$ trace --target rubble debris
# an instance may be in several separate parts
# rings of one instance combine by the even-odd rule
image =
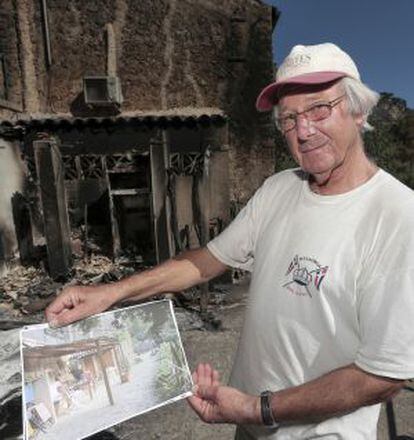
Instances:
[[[24,196],[20,192],[15,192],[11,199],[13,216],[16,236],[19,252],[21,264],[25,266],[30,264],[33,259],[34,251],[34,246],[32,228],[32,223],[28,204]]]
[[[93,236],[89,236],[88,247],[89,254],[86,260],[82,251],[82,230],[73,230],[71,236],[71,243],[77,243],[77,252],[73,254],[74,262],[69,280],[62,280],[58,281],[51,278],[42,264],[37,267],[30,266],[24,267],[12,263],[7,273],[0,280],[0,330],[10,322],[28,321],[33,324],[44,320],[43,311],[63,288],[70,285],[91,285],[114,282],[150,267],[144,263],[143,258],[136,249],[128,249],[114,261],[105,255]],[[216,320],[211,309],[228,306],[230,288],[227,284],[210,284],[208,310],[204,310],[200,322],[198,317],[191,326],[195,328],[216,330],[221,328],[221,323]],[[177,305],[196,315],[199,313],[200,293],[198,288],[193,288],[173,297]]]
[[[22,383],[20,359],[20,348],[19,329],[4,331],[0,332],[0,426],[0,438],[9,438],[7,439],[17,438],[21,435],[22,427],[21,387]]]
[[[24,267],[17,265],[12,266],[6,274],[0,280],[0,330],[3,329],[1,322],[26,321],[29,316],[31,323],[43,322],[43,311],[54,298],[56,294],[66,286],[76,284],[87,285],[113,282],[146,268],[142,262],[142,258],[131,260],[125,257],[114,263],[110,258],[103,255],[91,255],[89,261],[85,261],[82,257],[76,257],[69,282],[59,282],[50,278],[44,267]]]

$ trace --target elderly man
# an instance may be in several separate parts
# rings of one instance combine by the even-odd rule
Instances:
[[[313,46],[295,46],[279,69],[276,81],[264,89],[256,101],[259,111],[274,110],[279,128],[284,134],[292,155],[300,168],[279,173],[269,178],[225,231],[202,249],[188,252],[153,269],[109,286],[76,288],[71,287],[61,294],[47,310],[47,318],[59,326],[106,309],[115,302],[131,296],[148,297],[159,292],[176,291],[213,278],[230,266],[252,271],[252,276],[246,317],[229,387],[220,385],[217,372],[208,364],[200,364],[194,374],[197,391],[189,400],[192,407],[207,422],[225,422],[238,424],[236,439],[374,439],[379,411],[379,403],[391,397],[401,389],[406,379],[414,376],[414,333],[411,322],[414,312],[414,193],[372,162],[365,153],[361,133],[368,128],[367,117],[377,100],[377,95],[362,83],[356,66],[350,57],[335,45],[329,43]]]

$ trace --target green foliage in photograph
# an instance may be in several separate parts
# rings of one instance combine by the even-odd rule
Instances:
[[[183,390],[189,389],[191,385],[189,381],[182,351],[180,346],[177,341],[170,341],[172,342],[162,344],[160,348],[160,361],[157,373],[157,378],[156,385],[158,396],[161,399],[166,400],[174,396],[179,392],[183,392]]]

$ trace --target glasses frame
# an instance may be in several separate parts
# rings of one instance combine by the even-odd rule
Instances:
[[[345,93],[332,100],[328,101],[323,101],[317,102],[311,105],[304,110],[300,112],[294,112],[288,115],[283,117],[277,118],[277,124],[280,129],[282,133],[286,133],[296,128],[297,126],[297,121],[299,116],[304,115],[307,121],[315,122],[327,119],[331,116],[333,108],[341,102],[346,95]],[[329,107],[329,114],[325,117],[318,119],[312,119],[308,117],[307,113],[316,107],[320,106],[323,105]],[[285,129],[282,128],[282,121],[287,119],[291,119],[294,124],[291,128]]]

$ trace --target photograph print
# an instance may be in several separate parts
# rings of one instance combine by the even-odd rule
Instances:
[[[50,328],[46,323],[27,327],[21,331],[21,347],[23,363],[23,397],[26,440],[64,440],[81,439],[137,415],[191,395],[192,381],[175,318],[171,301],[163,300],[103,313],[62,328]]]

